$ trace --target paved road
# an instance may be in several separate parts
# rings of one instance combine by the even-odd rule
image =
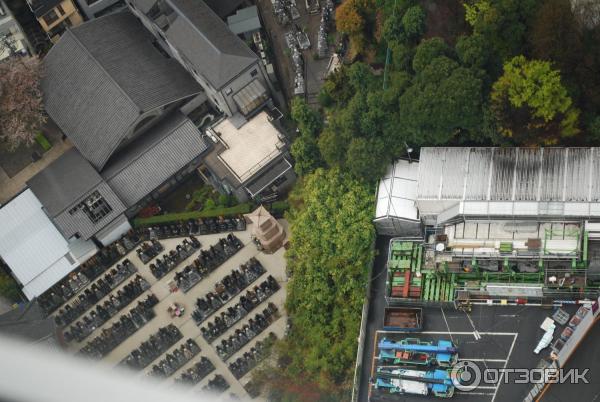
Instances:
[[[367,401],[368,395],[368,385],[370,377],[370,371],[374,348],[375,331],[382,327],[383,321],[383,310],[386,305],[385,296],[385,285],[386,281],[385,272],[385,268],[388,252],[390,237],[380,237],[377,238],[376,248],[378,253],[374,263],[371,287],[370,304],[367,319],[367,324],[365,340],[365,348],[361,365],[362,369],[360,376],[358,401]]]

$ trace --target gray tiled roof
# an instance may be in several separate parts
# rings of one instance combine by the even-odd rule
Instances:
[[[101,181],[97,186],[84,196],[79,199],[77,203],[81,202],[93,192],[97,190],[112,209],[112,211],[95,223],[88,217],[82,209],[80,209],[71,214],[68,209],[52,219],[66,238],[69,238],[78,233],[82,239],[86,240],[90,238],[100,230],[120,216],[126,209],[123,203],[107,183]]]
[[[82,156],[75,148],[71,148],[60,157],[50,164],[31,179],[27,183],[30,188],[43,205],[47,212],[52,217],[57,216],[65,210],[73,205],[77,200],[97,186],[102,181],[101,177],[87,161]]]
[[[125,211],[124,204],[94,169],[75,148],[72,148],[36,175],[27,183],[29,187],[40,201],[46,211],[63,235],[68,238],[77,233],[86,240]],[[93,223],[85,213],[80,210],[72,214],[68,211],[95,191],[99,191],[113,210],[97,223]]]
[[[142,138],[120,151],[109,162],[102,175],[111,187],[128,206],[132,206],[208,149],[208,144],[203,140],[199,131],[189,119],[180,113],[176,112],[168,116],[160,123],[146,132]]]
[[[152,44],[152,37],[130,12],[120,12],[91,21],[67,31],[44,59],[45,69],[42,85],[46,110],[50,116],[73,142],[80,151],[97,169],[101,169],[111,155],[138,121],[143,113],[200,92],[200,87],[176,61],[164,57]]]
[[[257,61],[257,57],[243,41],[230,31],[227,25],[201,0],[167,0],[178,15],[165,32],[168,41],[191,63],[193,68],[201,75],[206,78],[213,87],[218,90]]]

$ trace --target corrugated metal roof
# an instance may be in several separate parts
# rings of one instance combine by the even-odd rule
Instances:
[[[201,134],[194,124],[186,116],[176,113],[148,131],[143,138],[126,148],[116,156],[116,160],[109,162],[109,166],[101,173],[110,186],[128,206],[132,206],[208,149],[208,145],[201,136]]]
[[[29,298],[40,294],[76,267],[76,263],[72,266],[65,257],[69,250],[67,242],[42,209],[42,205],[31,190],[27,189],[0,209],[0,255],[21,283],[25,286],[24,290]]]
[[[417,196],[420,200],[478,200],[501,201],[579,202],[594,202],[600,200],[600,152],[598,148],[421,148]]]

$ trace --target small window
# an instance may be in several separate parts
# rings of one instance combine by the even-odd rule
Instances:
[[[58,20],[60,18],[59,17],[54,9],[52,9],[42,17],[44,21],[48,26],[52,24]]]
[[[251,74],[252,77],[256,77],[258,73],[257,69],[253,69],[255,70],[252,70],[250,74]]]
[[[112,208],[104,198],[98,191],[94,191],[91,195],[82,202],[77,205],[69,210],[69,214],[73,215],[81,210],[85,213],[92,223],[96,223],[109,214],[112,210]]]

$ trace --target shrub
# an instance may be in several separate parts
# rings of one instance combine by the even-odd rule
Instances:
[[[41,146],[44,151],[45,152],[51,149],[52,145],[44,135],[44,134],[40,132],[35,137],[35,141]]]
[[[0,273],[0,295],[12,302],[18,302],[21,300],[21,296],[18,285],[14,279],[8,275]]]
[[[228,208],[215,208],[208,210],[186,212],[160,215],[148,218],[138,218],[134,220],[134,226],[136,227],[183,221],[191,219],[205,218],[223,216],[233,216],[250,212],[252,205],[249,203],[244,203]]]

